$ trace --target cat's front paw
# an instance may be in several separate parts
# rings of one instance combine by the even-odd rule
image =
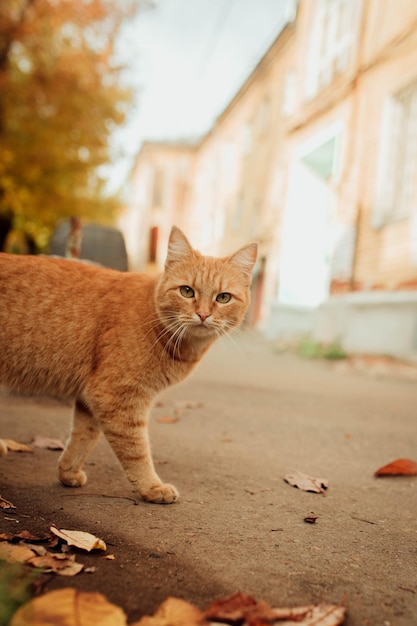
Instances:
[[[77,471],[65,470],[59,467],[59,479],[62,484],[69,487],[80,487],[86,484],[87,480],[87,477],[84,471],[81,470]]]
[[[163,504],[170,504],[178,500],[179,496],[178,492],[174,486],[170,484],[165,484],[161,483],[161,484],[154,486],[145,493],[140,494],[145,501],[154,503]]]

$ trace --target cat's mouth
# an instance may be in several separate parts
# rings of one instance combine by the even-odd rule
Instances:
[[[201,320],[194,322],[191,326],[191,328],[197,330],[197,332],[202,332],[206,331],[207,332],[211,332],[211,333],[215,331],[215,329],[211,323],[206,320]]]

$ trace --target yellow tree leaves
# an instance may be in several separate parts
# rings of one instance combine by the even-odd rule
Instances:
[[[111,213],[115,206],[115,200],[103,199],[103,183],[98,174],[98,168],[111,160],[109,140],[113,130],[124,121],[132,94],[122,83],[121,72],[114,60],[114,48],[117,32],[124,21],[140,3],[129,0],[120,3],[116,0],[91,0],[87,3],[70,0],[17,0],[0,4],[0,213],[11,211],[26,231],[38,224],[52,228],[59,218],[75,214],[97,218],[97,212]]]

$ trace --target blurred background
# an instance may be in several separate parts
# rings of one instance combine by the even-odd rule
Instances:
[[[253,239],[261,244],[247,323],[272,340],[288,344],[309,336],[313,345],[334,346],[342,351],[391,355],[417,361],[417,4],[412,0],[80,0],[8,0],[0,4],[0,248],[11,252],[64,254],[72,223],[81,217],[86,232],[81,255],[114,267],[117,253],[105,254],[117,239],[124,261],[117,269],[157,272],[162,269],[170,227],[176,223],[203,254],[226,255]],[[104,254],[93,257],[98,247]]]

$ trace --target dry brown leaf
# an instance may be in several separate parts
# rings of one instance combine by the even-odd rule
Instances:
[[[35,447],[52,450],[64,450],[64,444],[60,440],[39,435],[35,435],[32,441],[32,445]]]
[[[58,624],[62,626],[127,626],[126,616],[122,609],[111,603],[102,595],[98,593],[89,593],[73,589],[63,589],[47,593],[32,600],[19,609],[12,618],[9,626],[45,626],[45,624]]]
[[[8,450],[5,441],[2,439],[0,439],[0,456],[2,456],[6,455]]]
[[[10,563],[13,562],[25,563],[35,556],[35,553],[29,548],[25,546],[8,543],[7,541],[0,541],[0,559],[5,560]]]
[[[157,422],[162,423],[168,424],[169,423],[176,423],[179,421],[179,417],[163,416],[161,417],[157,417],[156,420]]]
[[[105,542],[101,539],[87,532],[75,530],[58,529],[56,526],[52,525],[50,528],[51,532],[62,539],[66,541],[68,545],[74,545],[74,546],[89,552],[95,549],[106,550],[107,548]]]
[[[69,555],[48,553],[42,556],[34,556],[27,562],[34,567],[45,569],[45,573],[51,572],[63,576],[75,576],[83,570],[83,565],[75,561],[75,555]]]
[[[17,507],[10,502],[0,496],[0,509],[4,509],[5,510],[10,509],[14,509]]]
[[[105,555],[101,558],[108,560],[115,560],[115,556],[112,554],[107,554],[109,555]]]
[[[230,621],[242,621],[246,611],[250,608],[253,609],[257,604],[256,600],[250,596],[238,592],[234,594],[218,600],[210,605],[205,612],[205,618],[212,619]]]
[[[413,476],[417,475],[417,463],[413,461],[408,459],[404,459],[400,458],[380,468],[373,474],[377,477],[392,476]]]
[[[328,480],[309,476],[300,471],[296,471],[288,474],[284,477],[284,481],[288,483],[293,486],[305,491],[317,493],[323,493],[328,487]]]
[[[20,540],[27,541],[44,541],[50,538],[50,534],[41,536],[33,535],[30,531],[24,530],[17,533],[0,533],[0,540],[5,541],[16,541]]]
[[[343,623],[346,613],[346,608],[343,603],[336,605],[324,603],[316,606],[312,605],[302,607],[286,608],[271,608],[266,602],[257,602],[252,597],[239,593],[216,601],[205,611],[205,617],[216,622],[223,621],[229,624],[243,624],[247,626],[265,626],[269,624],[278,626],[291,626],[296,624],[303,626],[337,626]]]
[[[16,452],[33,452],[33,449],[29,446],[25,444],[16,441],[12,439],[3,439],[3,441],[6,445],[8,450]]]
[[[203,612],[197,607],[181,599],[173,597],[168,597],[160,606],[154,616],[145,616],[130,626],[201,626],[206,623]]]

